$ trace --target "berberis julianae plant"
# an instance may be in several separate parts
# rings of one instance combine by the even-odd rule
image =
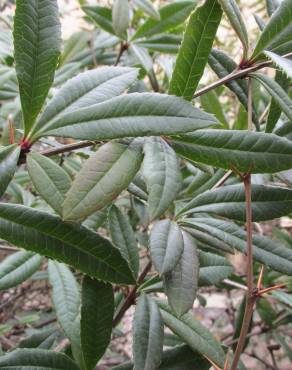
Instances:
[[[113,0],[107,7],[80,2],[85,19],[94,30],[77,32],[61,45],[61,29],[57,0],[16,0],[13,33],[6,27],[12,24],[6,18],[0,30],[0,86],[2,137],[0,152],[0,238],[20,249],[0,263],[0,290],[9,289],[34,276],[41,266],[51,286],[51,296],[59,325],[35,333],[0,357],[0,369],[34,369],[91,370],[101,360],[113,338],[119,335],[117,327],[131,306],[135,306],[133,325],[133,359],[125,363],[113,365],[113,369],[163,370],[245,369],[241,353],[250,353],[248,338],[267,333],[291,355],[285,336],[276,331],[278,327],[291,319],[292,301],[286,283],[292,275],[292,238],[278,231],[278,238],[264,236],[258,223],[292,214],[292,102],[289,93],[292,75],[292,0],[266,1],[268,12],[255,15],[259,28],[257,39],[251,39],[236,0],[165,1],[159,10],[150,0]],[[205,306],[201,291],[207,286],[230,292],[241,290],[242,303],[237,309],[233,331],[220,336],[213,327],[212,332],[194,317],[191,310],[194,304]],[[241,59],[236,62],[225,53],[216,34],[222,22],[241,46]],[[236,275],[229,260],[236,249],[246,257],[246,275]],[[262,320],[256,329],[252,319],[253,315]],[[217,76],[209,86],[210,68]]]

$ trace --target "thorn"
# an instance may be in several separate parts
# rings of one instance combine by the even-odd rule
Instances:
[[[13,121],[13,117],[10,113],[8,116],[9,133],[9,142],[10,144],[14,144],[15,143],[14,128]]]
[[[229,364],[230,350],[228,349],[226,356],[226,357],[223,370],[228,370]]]
[[[243,180],[244,180],[244,176],[236,167],[232,166],[230,166],[231,170]]]
[[[206,356],[204,356],[211,364],[214,368],[216,370],[224,370],[222,369],[211,360],[211,359]]]
[[[262,295],[270,292],[273,291],[287,287],[286,286],[286,284],[278,284],[278,285],[267,288],[260,290],[257,292],[257,296],[262,296]]]
[[[263,274],[264,270],[264,265],[261,265],[261,268],[257,284],[257,288],[259,291],[262,287]]]

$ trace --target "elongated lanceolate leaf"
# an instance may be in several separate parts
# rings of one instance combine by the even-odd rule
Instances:
[[[276,81],[265,75],[257,73],[252,73],[251,76],[257,80],[262,84],[277,103],[288,118],[292,121],[292,101],[288,94],[285,91]]]
[[[166,295],[167,295],[169,304],[174,312],[179,317],[186,313],[190,309],[192,308],[196,295],[198,286],[199,270],[199,263],[196,243],[192,236],[186,232],[182,230],[183,240],[183,251],[180,259],[173,270],[164,275],[164,283]]]
[[[7,187],[12,179],[13,176],[16,170],[19,157],[20,153],[20,147],[14,144],[6,147],[1,147],[0,150],[0,198],[5,192]]]
[[[60,24],[58,12],[57,0],[17,0],[14,22],[14,42],[16,69],[19,85],[21,102],[24,121],[25,135],[27,135],[35,121],[43,105],[54,78],[54,74],[58,61],[60,53]]]
[[[125,260],[127,261],[129,266],[133,273],[133,275],[136,279],[138,277],[139,267],[139,253],[137,241],[131,225],[127,215],[123,214],[116,206],[112,206],[110,210],[108,218],[109,226],[110,231],[112,240],[115,245],[120,251]]]
[[[269,57],[282,71],[284,73],[288,76],[286,77],[292,78],[292,62],[290,59],[286,58],[285,58],[270,51],[264,51],[265,55]]]
[[[28,171],[31,179],[35,188],[46,201],[58,214],[62,215],[62,204],[64,200],[65,196],[71,185],[71,179],[65,170],[50,159],[37,153],[32,153],[27,156],[27,161]]]
[[[249,45],[248,36],[244,21],[243,20],[241,14],[241,12],[235,0],[219,0],[219,2],[221,6],[229,20],[233,28],[237,34],[239,38],[240,39],[244,49],[244,57],[246,60],[248,51]]]
[[[35,369],[58,370],[79,370],[79,367],[69,357],[64,354],[60,352],[50,351],[42,349],[17,349],[5,355],[0,357],[0,369],[8,370],[23,369],[28,370]]]
[[[191,100],[201,78],[208,59],[212,46],[222,15],[222,11],[220,6],[216,0],[206,0],[204,4],[195,10],[191,15],[188,22],[181,47],[180,48],[172,78],[170,84],[169,93],[175,95],[184,97],[187,100]]]
[[[224,279],[228,277],[233,271],[233,267],[226,258],[219,255],[207,252],[199,251],[200,270],[199,279],[199,286],[209,286],[214,285],[220,283]]]
[[[283,0],[277,10],[273,14],[269,22],[266,26],[259,39],[256,45],[251,58],[254,60],[258,59],[263,51],[266,50],[272,51],[278,54],[282,54],[287,53],[291,51],[292,42],[291,38],[292,26],[292,0]]]
[[[184,249],[184,242],[182,233],[180,229],[176,223],[172,221],[168,220],[162,220],[155,223],[151,231],[149,243],[150,247],[151,255],[154,265],[159,274],[164,274],[173,270],[179,261]]]
[[[192,10],[196,5],[197,1],[178,1],[171,3],[164,6],[159,10],[160,16],[160,20],[148,19],[137,31],[134,35],[132,39],[139,39],[137,38],[147,37],[165,32],[173,29],[185,21],[185,20],[189,15]]]
[[[142,293],[135,311],[133,334],[133,345],[134,367],[135,369],[154,370],[158,368],[162,358],[163,342],[163,335],[164,337],[162,317],[156,302]]]
[[[34,127],[34,132],[49,129],[52,120],[59,118],[63,114],[76,111],[82,108],[89,107],[98,103],[108,100],[113,97],[122,94],[135,80],[137,78],[138,70],[133,68],[121,67],[100,67],[100,68],[84,72],[69,80],[49,103]]]
[[[86,161],[81,170],[77,175],[69,191],[66,196],[63,206],[63,220],[80,221],[96,211],[103,208],[112,202],[130,183],[139,169],[142,161],[142,152],[139,143],[133,142],[129,144],[123,143],[109,142],[103,146]]]
[[[219,189],[208,191],[198,196],[191,201],[180,211],[180,214],[203,213],[209,213],[241,221],[245,221],[246,217],[245,190],[243,185],[231,185],[229,186],[225,186]],[[288,215],[292,212],[292,190],[285,188],[252,184],[251,190],[252,210],[252,217],[253,221],[264,221]]]
[[[216,340],[208,329],[200,324],[200,322],[193,318],[192,314],[188,313],[184,315],[180,318],[177,318],[168,305],[163,302],[158,301],[159,308],[160,308],[163,320],[166,326],[168,326],[171,330],[188,344],[191,349],[207,357],[213,361],[213,362],[221,367],[223,367],[225,356],[224,352],[221,347],[219,342]]]
[[[239,171],[254,173],[272,173],[292,168],[292,144],[286,139],[280,138],[273,134],[266,134],[258,132],[247,132],[231,130],[201,130],[187,136],[179,137],[171,141],[171,145],[177,153],[185,158],[221,168],[230,169],[235,168]]]
[[[70,341],[74,358],[80,364],[82,364],[81,344],[80,335],[80,302],[81,304],[80,295],[80,289],[76,280],[72,272],[65,264],[56,262],[50,260],[48,265],[49,281],[52,287],[52,299],[58,320],[67,337]]]
[[[129,1],[127,0],[114,0],[112,14],[113,28],[117,36],[118,36],[123,39],[126,39],[127,35],[127,29],[129,25],[129,11],[130,13],[129,5]]]
[[[160,19],[160,14],[156,9],[152,3],[151,0],[133,0],[134,5],[140,9],[146,14],[150,16],[152,18],[159,21]]]
[[[115,34],[115,32],[113,28],[112,19],[112,9],[106,7],[100,6],[83,6],[82,9],[97,25],[109,33],[114,34]]]
[[[81,337],[82,351],[86,368],[88,370],[94,369],[95,365],[104,353],[110,341],[112,328],[112,323],[114,311],[114,298],[112,286],[109,284],[85,277],[83,281],[82,288],[81,324]]]
[[[160,217],[170,206],[175,199],[181,187],[182,183],[181,175],[178,158],[172,148],[163,140],[159,138],[152,138],[147,140],[144,146],[144,151],[145,155],[143,163],[143,172],[147,186],[149,195],[148,198],[148,202],[150,218],[153,219]]]
[[[132,274],[126,262],[122,257],[119,251],[107,240],[85,227],[84,227],[63,222],[58,216],[54,216],[48,213],[19,205],[1,203],[0,206],[0,237],[15,245],[66,263],[83,272],[93,277],[107,281],[119,283],[133,283]]]
[[[41,263],[42,257],[33,253],[24,251],[20,251],[13,254],[7,257],[1,262],[0,267],[0,290],[8,289],[9,288],[14,287],[27,279],[36,272],[39,268]]]
[[[143,93],[133,93],[113,98],[105,102],[98,104],[72,112],[67,113],[52,121],[41,135],[47,134],[91,140],[120,138],[125,137],[172,135],[187,132],[217,124],[218,122],[213,116],[195,108],[189,103],[180,98],[163,94]]]
[[[212,218],[195,218],[193,219],[186,219],[179,223],[190,228],[197,228],[223,241],[231,247],[236,249],[246,254],[246,232],[240,227],[232,222],[214,219]],[[256,260],[277,271],[290,275],[292,274],[292,250],[277,242],[275,242],[269,238],[257,235],[253,235],[253,253]]]

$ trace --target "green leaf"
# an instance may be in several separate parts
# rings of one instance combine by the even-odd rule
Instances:
[[[170,349],[164,350],[162,357],[162,361],[158,369],[161,370],[209,370],[210,364],[204,357],[191,350],[187,345],[183,344]],[[116,366],[110,369],[112,370],[133,370],[133,365],[131,362],[121,365]]]
[[[150,246],[151,255],[155,268],[161,275],[169,272],[174,269],[178,262],[183,252],[184,246],[184,242],[182,233],[180,229],[176,223],[168,219],[159,221],[154,224],[150,234],[149,246]]]
[[[217,238],[232,247],[246,254],[246,232],[240,227],[234,223],[222,220],[218,220],[211,218],[195,218],[193,219],[186,219],[179,223],[188,227],[197,228]],[[253,253],[256,260],[266,265],[274,270],[281,272],[285,274],[292,275],[292,250],[266,237],[257,235],[253,235]]]
[[[78,366],[68,357],[64,354],[59,352],[50,351],[42,349],[17,349],[0,357],[0,369],[9,370],[21,369],[24,370],[40,369],[53,370],[80,370]]]
[[[245,24],[242,18],[240,9],[239,8],[235,0],[219,0],[219,2],[230,22],[237,35],[241,41],[242,44],[244,49],[243,58],[247,60],[249,45],[248,36]]]
[[[221,256],[216,254],[199,251],[200,270],[199,277],[199,286],[210,286],[215,285],[219,283],[224,279],[231,275],[233,271],[233,267],[227,259]]]
[[[80,317],[79,313],[80,307],[80,288],[73,274],[65,264],[56,262],[50,260],[48,265],[49,281],[52,288],[52,299],[58,321],[64,332],[70,341],[74,359],[80,364],[82,364],[81,344],[80,335]]]
[[[184,315],[180,318],[177,318],[171,310],[169,306],[164,303],[159,301],[158,304],[161,311],[162,317],[165,324],[167,326],[177,335],[187,343],[192,350],[197,352],[207,357],[215,363],[221,367],[223,367],[224,363],[225,355],[221,347],[219,342],[215,339],[209,330],[200,324],[201,323],[193,318],[192,314],[188,313]]]
[[[170,85],[169,89],[169,93],[175,95],[184,97],[187,100],[191,100],[201,78],[203,74],[212,46],[222,15],[222,11],[220,6],[216,0],[206,0],[204,4],[196,9],[191,15],[188,22],[181,47],[180,48]]]
[[[292,62],[290,59],[286,58],[285,58],[270,51],[264,51],[265,55],[270,59],[272,60],[274,64],[282,70],[287,76],[287,77],[292,78]]]
[[[107,32],[112,34],[116,34],[113,28],[112,19],[112,10],[106,7],[100,6],[83,6],[82,9],[97,25]]]
[[[222,108],[222,105],[215,91],[211,90],[200,97],[201,104],[203,109],[207,112],[209,113],[213,113],[218,120],[218,121],[224,125],[224,128],[229,129],[229,124]]]
[[[129,284],[133,283],[132,273],[116,248],[107,240],[85,227],[63,222],[58,216],[54,216],[48,213],[19,205],[0,203],[0,237],[15,245],[66,263],[83,272],[93,277],[107,281]]]
[[[179,47],[181,43],[182,39],[180,35],[170,34],[163,34],[161,35],[153,36],[141,41],[140,40],[135,41],[135,44],[142,47],[147,48],[153,51],[157,51],[162,53],[177,54]]]
[[[181,24],[186,20],[190,13],[196,5],[196,1],[176,1],[172,3],[164,6],[159,10],[160,16],[160,20],[148,19],[143,25],[139,27],[137,31],[134,35],[132,39],[147,37],[165,32],[171,30],[175,28]]]
[[[282,303],[292,308],[292,299],[291,294],[285,293],[286,292],[277,291],[273,291],[272,294],[272,296]]]
[[[162,318],[157,303],[146,295],[142,294],[138,302],[135,312],[133,334],[133,349],[134,365],[135,369],[156,370],[159,366],[161,362],[163,347],[163,337],[164,335]]]
[[[292,101],[289,96],[285,91],[276,81],[265,75],[256,73],[252,73],[251,76],[260,82],[281,108],[287,117],[292,121]]]
[[[14,40],[16,71],[19,84],[20,94],[24,123],[25,135],[28,134],[36,119],[44,103],[54,78],[54,74],[58,61],[60,53],[60,42],[61,36],[57,0],[17,0],[14,22]]]
[[[220,50],[213,48],[208,58],[208,62],[210,67],[216,74],[220,79],[225,77],[231,73],[237,68],[237,64],[226,54]],[[244,107],[247,112],[248,108],[248,90],[247,81],[243,79],[238,79],[230,81],[225,85],[237,96],[238,99]],[[256,125],[258,122],[257,114],[253,105],[253,121]]]
[[[129,144],[124,143],[110,142],[104,145],[85,162],[82,168],[75,178],[63,204],[63,219],[67,221],[81,221],[94,212],[103,208],[111,203],[130,183],[139,169],[143,158],[141,148],[138,142],[133,141]]]
[[[177,153],[185,158],[217,167],[226,169],[235,168],[239,171],[243,172],[260,173],[271,173],[289,169],[292,167],[292,144],[286,139],[281,138],[273,134],[268,134],[257,132],[249,132],[230,130],[199,130],[196,133],[174,139],[169,142]]]
[[[129,15],[130,10],[129,7],[129,1],[127,0],[114,0],[112,12],[113,29],[114,29],[116,35],[120,37],[122,39],[126,39],[127,37],[127,31],[129,24],[130,20]]]
[[[279,1],[277,0],[266,0],[265,3],[266,1],[266,6],[269,17],[271,17],[274,12],[276,11],[279,6]]]
[[[18,348],[32,348],[47,349],[51,349],[55,342],[59,334],[59,330],[54,327],[50,327],[52,328],[45,329],[41,329],[36,332],[30,336],[20,341]]]
[[[160,19],[160,14],[156,9],[150,0],[133,0],[133,4],[140,9],[146,14],[148,15],[155,20],[159,21]]]
[[[112,206],[110,210],[108,219],[111,238],[114,244],[120,251],[123,258],[127,261],[129,266],[133,273],[134,278],[137,279],[139,270],[139,253],[137,241],[131,225],[127,215],[123,214],[116,206]]]
[[[81,324],[81,335],[82,351],[87,370],[93,369],[98,361],[104,353],[110,341],[112,328],[112,323],[114,311],[114,298],[112,286],[103,282],[98,281],[85,276],[83,281],[82,288]]]
[[[137,77],[138,69],[123,67],[100,67],[100,68],[84,72],[69,80],[49,103],[46,107],[43,113],[37,122],[34,128],[33,134],[50,128],[52,121],[59,119],[64,114],[71,112],[75,112],[81,109],[103,102],[121,94],[129,87],[133,84]]]
[[[159,138],[152,138],[147,140],[144,146],[145,157],[143,163],[143,173],[146,182],[149,195],[148,198],[149,213],[152,220],[161,216],[171,205],[176,198],[182,184],[182,180],[178,158],[172,148],[163,140]]]
[[[181,214],[185,214],[208,213],[236,220],[241,221],[246,221],[246,210],[244,186],[240,184],[241,185],[232,185],[209,191],[203,193],[192,200],[178,213]],[[272,186],[268,186],[252,184],[251,190],[252,210],[252,220],[256,222],[269,220],[287,215],[289,215],[292,211],[292,190],[284,188]]]
[[[19,157],[20,153],[20,147],[14,144],[4,147],[0,147],[0,198],[5,193],[6,189],[13,177],[16,170]]]
[[[269,22],[261,34],[252,54],[251,58],[253,61],[259,59],[263,51],[266,50],[272,51],[278,54],[283,54],[283,53],[291,51],[292,42],[291,38],[292,26],[292,0],[283,0],[277,10],[273,14]]]
[[[197,293],[199,273],[199,263],[196,243],[192,236],[186,232],[182,230],[183,240],[183,252],[178,263],[176,265],[174,269],[164,275],[164,281],[165,291],[170,305],[175,314],[179,317],[186,313],[188,310],[192,308]]]
[[[265,132],[269,133],[273,131],[282,113],[282,109],[281,107],[273,97],[272,96],[271,100],[268,117],[267,119],[266,128]],[[282,87],[284,91],[288,91],[290,83],[290,79],[286,77],[284,73],[277,69],[275,77],[275,82]]]
[[[28,171],[31,179],[35,188],[46,201],[58,214],[62,215],[62,204],[64,200],[65,196],[71,185],[71,179],[65,170],[50,159],[37,153],[30,153],[27,157],[27,161]]]
[[[9,288],[14,287],[26,280],[36,272],[39,268],[41,263],[42,257],[33,253],[24,251],[20,251],[13,254],[7,257],[1,262],[0,267],[0,290],[4,290]]]
[[[193,131],[197,129],[209,127],[218,123],[213,116],[193,107],[191,104],[178,97],[161,94],[147,93],[133,93],[113,98],[105,102],[64,114],[60,117],[53,120],[50,124],[44,131],[38,133],[39,136],[44,135],[53,135],[92,140],[112,139],[126,137],[149,136],[171,135]]]

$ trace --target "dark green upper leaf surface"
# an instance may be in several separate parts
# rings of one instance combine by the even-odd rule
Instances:
[[[33,253],[24,251],[20,251],[11,255],[7,257],[1,262],[0,267],[0,290],[7,289],[11,287],[15,287],[17,284],[21,283],[27,279],[39,269],[41,263],[42,257]]]
[[[119,251],[107,240],[90,230],[84,227],[63,222],[59,217],[52,215],[48,213],[19,205],[7,204],[0,204],[0,237],[18,246],[66,263],[94,277],[107,281],[123,283],[132,283],[133,280],[131,272],[127,265],[126,261],[122,258]]]
[[[5,355],[0,357],[0,369],[7,370],[14,370],[18,369],[27,370],[69,370],[80,370],[76,363],[72,361],[69,357],[62,353],[58,352],[41,349],[17,349]]]
[[[171,94],[184,97],[187,100],[191,100],[201,78],[208,59],[217,30],[221,19],[222,13],[221,7],[216,0],[206,0],[206,2],[192,13],[189,19],[184,36],[183,41],[178,54],[172,78],[170,83],[169,92]]]
[[[110,341],[111,335],[114,310],[114,299],[113,290],[111,285],[90,278],[86,276],[83,281],[82,290],[81,322],[81,337],[82,351],[87,370],[93,369],[98,361],[104,353]]]
[[[138,28],[137,32],[134,34],[133,39],[141,38],[150,36],[168,31],[174,28],[183,23],[197,3],[196,1],[176,1],[172,3],[164,6],[159,10],[160,16],[160,20],[156,20],[149,18],[142,26]]]
[[[292,30],[292,0],[283,0],[277,10],[273,14],[269,22],[261,34],[257,43],[254,50],[251,58],[254,60],[258,58],[264,50],[272,51],[278,54],[282,54],[286,53],[291,52],[292,42],[291,36]]]
[[[246,217],[245,190],[243,185],[231,185],[229,186],[225,186],[219,189],[208,191],[198,196],[191,201],[180,211],[180,214],[199,213],[209,213],[241,221],[245,221]],[[252,208],[252,217],[253,221],[263,221],[272,219],[287,215],[292,212],[292,190],[284,188],[252,184],[251,192]]]
[[[207,253],[199,250],[200,269],[199,280],[199,286],[208,286],[220,283],[224,279],[228,277],[233,271],[233,267],[227,259],[219,255],[211,253]]]
[[[1,147],[0,150],[0,198],[5,192],[7,187],[12,179],[13,176],[17,167],[17,165],[20,153],[20,147],[14,144],[6,147]]]
[[[161,314],[156,302],[146,295],[142,294],[138,302],[135,312],[133,334],[133,345],[134,367],[135,369],[156,370],[161,362],[163,346],[163,338],[164,334],[163,329],[163,324]]]
[[[138,69],[123,67],[100,67],[100,68],[84,72],[69,80],[60,90],[53,99],[49,102],[34,128],[34,132],[36,132],[49,129],[52,121],[58,119],[61,115],[100,103],[121,94],[132,84],[133,84],[138,74]]]
[[[292,60],[285,58],[270,51],[264,51],[265,55],[272,60],[275,65],[281,69],[283,73],[287,75],[287,77],[292,78]]]
[[[115,34],[115,32],[113,28],[112,19],[112,9],[106,7],[100,6],[83,6],[82,9],[96,24],[109,33],[114,34]]]
[[[25,131],[25,135],[27,135],[34,123],[43,105],[54,78],[54,74],[58,61],[60,53],[60,25],[57,2],[56,0],[17,0],[14,22],[14,37],[15,57],[17,76],[19,82],[20,96],[23,114]]]
[[[52,122],[42,135],[53,135],[92,140],[121,138],[126,137],[172,135],[179,133],[188,132],[207,127],[211,125],[216,125],[218,121],[211,115],[193,107],[191,104],[178,97],[161,94],[145,93],[133,93],[113,98],[107,101],[87,108],[83,108],[77,111],[66,113]]]
[[[177,153],[188,159],[212,165],[216,167],[228,169],[236,168],[238,171],[256,173],[272,173],[292,168],[292,143],[286,139],[281,138],[273,134],[267,134],[256,132],[247,132],[231,130],[200,130],[192,134],[177,138],[171,141],[171,145]]]
[[[110,204],[130,183],[139,169],[143,158],[141,147],[135,140],[129,144],[124,143],[110,142],[104,145],[87,160],[73,182],[71,187],[66,195],[63,205],[63,219],[73,221],[81,221],[96,211],[101,209]]]
[[[169,306],[162,302],[158,302],[165,325],[169,327],[172,331],[185,341],[193,350],[209,358],[216,364],[222,367],[224,363],[225,355],[220,345],[207,328],[200,324],[200,322],[193,318],[192,314],[188,313],[184,315],[178,319],[175,315],[171,310]]]

